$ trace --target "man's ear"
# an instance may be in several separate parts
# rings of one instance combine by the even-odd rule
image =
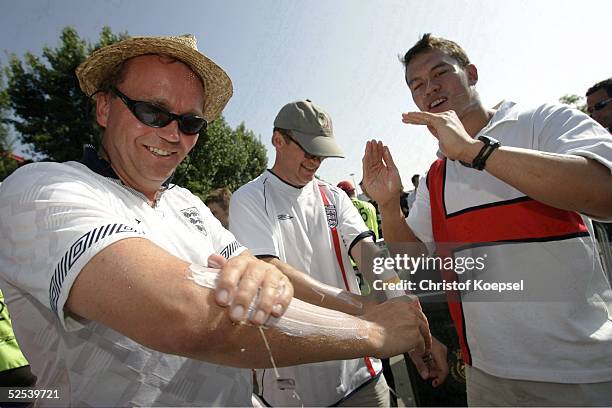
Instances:
[[[471,86],[475,86],[478,81],[478,72],[476,66],[473,64],[469,64],[466,69],[468,76],[468,84]]]
[[[271,141],[273,146],[276,148],[278,148],[284,145],[286,142],[283,136],[280,132],[274,130]]]
[[[109,92],[101,92],[96,95],[95,103],[96,101],[96,121],[101,127],[106,128],[107,126],[110,109],[110,99],[111,97]]]

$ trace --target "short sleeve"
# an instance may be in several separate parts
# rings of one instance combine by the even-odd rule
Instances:
[[[274,226],[270,221],[270,217],[266,213],[263,200],[259,198],[259,191],[252,185],[247,185],[233,193],[230,203],[229,217],[230,225],[230,230],[242,244],[246,246],[253,255],[258,256],[270,255],[276,257],[280,256],[279,246],[275,239]]]
[[[0,273],[8,282],[33,296],[43,305],[51,309],[68,331],[82,327],[74,318],[64,315],[63,309],[72,285],[81,270],[93,256],[112,243],[127,238],[144,236],[134,221],[117,215],[113,211],[113,204],[99,186],[89,183],[83,176],[83,171],[77,171],[69,165],[53,163],[42,163],[25,166],[4,181],[0,187]]]
[[[428,188],[426,182],[420,182],[416,190],[414,202],[407,218],[406,219],[407,224],[420,241],[427,244],[433,243],[434,240],[432,228],[430,198]]]
[[[612,170],[612,137],[608,131],[595,121],[585,114],[575,109],[560,105],[544,105],[535,110],[533,120],[533,125],[537,148],[542,151],[563,154],[571,154],[586,157],[597,161]]]
[[[369,233],[370,229],[366,225],[361,215],[350,199],[344,191],[336,191],[334,188],[333,193],[337,198],[338,208],[338,229],[345,245],[349,249],[349,253],[353,246],[362,239],[369,236],[374,237],[374,233]]]

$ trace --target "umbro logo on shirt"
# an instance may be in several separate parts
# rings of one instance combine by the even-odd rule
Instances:
[[[277,219],[280,220],[289,220],[293,218],[295,218],[294,217],[288,214],[279,214],[278,216],[277,214]]]

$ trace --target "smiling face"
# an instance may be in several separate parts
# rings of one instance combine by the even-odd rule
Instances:
[[[406,68],[406,80],[415,103],[421,111],[437,113],[453,109],[462,120],[480,104],[477,94],[474,87],[478,79],[477,71],[474,65],[470,64],[463,68],[456,59],[442,51],[436,49],[432,49],[418,54],[411,59]]]
[[[297,187],[302,187],[314,179],[315,174],[324,159],[320,157],[307,154],[296,142],[276,131],[273,134],[272,142],[275,147],[276,153],[275,163],[272,170],[275,174],[286,182]]]
[[[136,118],[121,99],[109,92],[97,96],[96,116],[98,123],[105,128],[102,145],[114,170],[124,183],[141,192],[152,200],[164,181],[169,178],[180,163],[195,145],[199,136],[183,134],[178,128],[178,123],[173,121],[163,128],[155,128],[145,125]],[[204,99],[204,89],[198,76],[183,63],[155,55],[145,55],[128,60],[123,79],[117,86],[120,91],[131,99],[153,103],[173,113],[180,114],[190,113],[201,116]]]

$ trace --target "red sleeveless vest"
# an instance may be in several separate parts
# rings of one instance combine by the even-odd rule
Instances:
[[[588,231],[579,213],[554,208],[525,196],[510,200],[486,204],[462,210],[451,214],[447,214],[444,198],[447,159],[439,159],[432,164],[426,178],[430,198],[432,227],[434,240],[440,249],[439,256],[452,256],[453,247],[473,244],[515,242],[540,242],[588,235]],[[471,365],[471,358],[466,337],[464,317],[461,301],[461,294],[455,291],[447,291],[447,297],[450,313],[456,328],[464,361]],[[456,280],[456,274],[450,270],[442,270],[442,277],[448,281]]]

